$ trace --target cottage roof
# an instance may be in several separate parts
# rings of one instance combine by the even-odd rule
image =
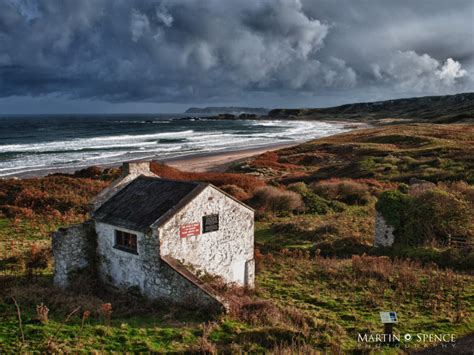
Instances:
[[[153,177],[139,176],[131,182],[107,201],[97,210],[93,213],[93,218],[98,221],[138,231],[147,231],[154,222],[178,209],[194,197],[205,188],[208,184],[201,183],[170,180]]]

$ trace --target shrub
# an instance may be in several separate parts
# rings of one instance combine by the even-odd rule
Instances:
[[[286,215],[297,210],[303,209],[304,205],[300,195],[294,192],[290,191],[281,190],[275,187],[267,186],[268,187],[263,187],[256,190],[254,195],[253,202],[259,207],[263,207],[266,211],[271,212],[278,214]]]
[[[344,238],[339,238],[332,241],[327,241],[319,242],[314,245],[313,251],[319,251],[320,255],[325,257],[329,256],[342,257],[350,257],[355,254],[361,254],[366,253],[370,251],[371,247],[367,245],[362,243],[357,239],[353,237],[342,237]]]
[[[32,214],[45,215],[50,216],[52,211],[56,210],[62,214],[73,213],[85,214],[88,210],[88,202],[108,185],[103,181],[62,176],[49,176],[44,178],[21,179],[17,180],[13,179],[3,180],[0,189],[0,204],[2,212],[8,217],[24,216],[30,218]]]
[[[392,190],[382,193],[376,205],[376,209],[381,213],[387,222],[395,228],[396,242],[408,245],[421,245],[433,241],[440,244],[446,244],[449,235],[474,237],[472,222],[474,218],[472,204],[461,195],[448,192],[432,185],[431,188],[417,186],[410,189],[410,194],[406,194],[398,190]]]
[[[242,174],[230,173],[208,172],[187,172],[153,161],[150,165],[151,170],[156,174],[164,178],[179,180],[199,181],[213,184],[219,187],[226,185],[235,185],[241,188],[248,193],[252,193],[256,188],[265,186],[264,181],[252,176]]]
[[[302,197],[304,204],[306,212],[320,214],[324,214],[328,213],[331,209],[331,202],[319,196],[312,192],[304,182],[298,182],[288,186],[288,189],[297,193]]]
[[[389,224],[395,228],[395,231],[400,231],[404,220],[407,217],[405,216],[410,204],[411,197],[399,190],[390,190],[382,193],[379,198],[376,204],[376,210],[382,214],[382,215]]]
[[[470,185],[467,183],[463,181],[455,181],[457,182],[447,183],[441,183],[440,182],[439,187],[444,190],[454,194],[459,197],[463,198],[465,200],[469,203],[473,205],[473,209],[474,207],[474,186]]]
[[[83,178],[100,179],[103,173],[102,169],[96,166],[92,166],[84,169],[79,170],[74,173],[75,178],[76,177]]]
[[[0,206],[0,211],[7,217],[11,219],[19,218],[20,217],[24,217],[29,218],[33,216],[33,212],[30,208],[20,207],[8,205],[4,205]]]
[[[410,210],[412,214],[408,225],[414,233],[418,232],[425,241],[435,240],[444,244],[447,242],[448,235],[459,236],[465,236],[469,235],[470,225],[473,219],[472,213],[466,201],[448,192],[436,188],[425,192],[420,195],[414,200]]]
[[[284,158],[280,157],[279,153],[275,151],[270,151],[257,156],[251,160],[250,164],[252,168],[258,169],[262,168],[276,170],[289,171],[293,169],[298,168],[298,166],[287,162]]]
[[[310,192],[312,192],[311,191],[306,183],[302,182],[299,182],[295,183],[288,185],[288,190],[295,192],[301,195],[304,195]]]
[[[48,247],[40,247],[33,245],[30,250],[26,253],[25,258],[25,265],[29,275],[33,274],[35,270],[45,269],[48,265],[48,263],[51,253],[51,249]]]
[[[312,189],[316,194],[330,200],[336,200],[351,205],[366,205],[370,200],[370,192],[368,186],[365,184],[349,180],[330,180],[326,181],[321,181],[313,184]]]
[[[238,186],[231,184],[227,185],[224,185],[220,187],[220,189],[239,200],[243,201],[249,198],[249,196],[245,191],[245,190]]]

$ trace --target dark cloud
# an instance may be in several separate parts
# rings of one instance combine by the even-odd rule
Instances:
[[[447,2],[440,0],[413,1],[285,0],[260,1],[184,0],[155,1],[137,0],[67,0],[55,1],[5,0],[0,3],[0,97],[53,95],[73,99],[89,99],[112,102],[252,102],[260,98],[273,107],[311,102],[320,97],[339,97],[341,101],[356,101],[360,98],[442,94],[469,90],[473,88],[472,72],[474,68],[473,39],[473,2],[460,0]]]

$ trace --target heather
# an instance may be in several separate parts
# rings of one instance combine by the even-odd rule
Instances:
[[[474,255],[471,244],[452,244],[449,238],[458,237],[473,241],[472,139],[473,131],[469,125],[407,125],[383,127],[344,134],[265,154],[235,165],[226,173],[188,173],[154,162],[152,170],[163,178],[209,182],[255,208],[257,287],[252,291],[215,284],[233,303],[232,311],[225,315],[210,315],[194,310],[145,300],[135,291],[121,292],[103,289],[90,275],[78,275],[77,281],[68,291],[53,287],[49,234],[56,228],[87,219],[88,202],[119,173],[117,169],[87,168],[73,175],[63,174],[36,179],[2,180],[0,184],[0,277],[3,285],[0,295],[1,322],[0,329],[0,350],[5,352],[24,351],[77,351],[206,352],[268,352],[283,353],[340,352],[360,349],[356,334],[383,331],[377,314],[381,309],[398,311],[401,323],[394,327],[401,332],[454,333],[458,337],[474,332],[474,290],[473,285]],[[392,248],[373,248],[375,213],[376,209],[394,226],[397,241]],[[397,348],[386,348],[387,352],[397,353]],[[16,303],[21,311],[21,328]]]

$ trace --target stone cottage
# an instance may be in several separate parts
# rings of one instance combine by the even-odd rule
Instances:
[[[92,206],[91,220],[83,224],[61,229],[53,235],[53,251],[55,259],[55,271],[54,280],[57,285],[67,286],[75,272],[88,268],[96,273],[103,283],[125,290],[133,288],[152,299],[162,299],[177,303],[205,306],[225,306],[224,302],[215,291],[202,282],[199,276],[208,275],[220,277],[224,282],[252,288],[254,284],[254,213],[251,208],[210,184],[162,179],[150,171],[148,162],[124,163],[122,176],[115,181],[94,200]]]

